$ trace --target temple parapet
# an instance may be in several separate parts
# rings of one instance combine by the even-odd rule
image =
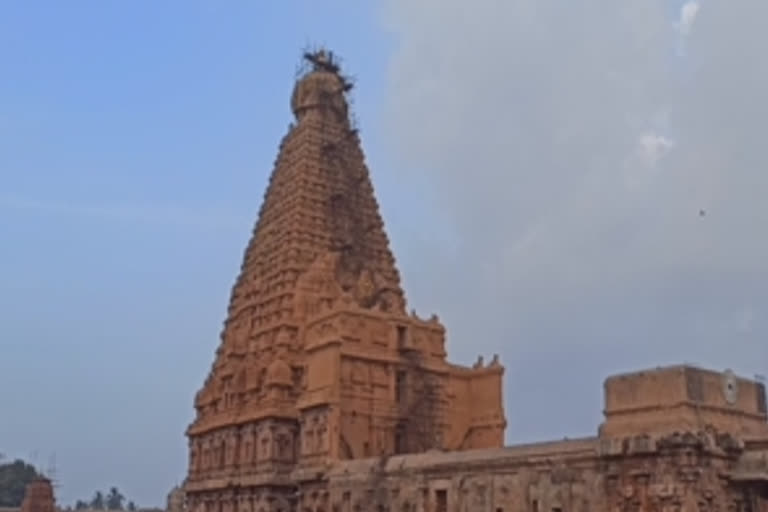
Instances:
[[[688,366],[673,366],[613,376],[605,380],[605,420],[600,429],[600,436],[612,437],[635,434],[709,430],[728,433],[741,438],[768,436],[765,388],[763,383],[736,376],[731,371],[719,372]]]

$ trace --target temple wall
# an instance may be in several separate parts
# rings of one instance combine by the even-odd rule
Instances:
[[[471,369],[459,367],[452,365],[444,383],[446,399],[449,404],[444,413],[445,430],[443,448],[457,450],[503,447],[506,422],[504,412],[501,406],[503,402],[502,388],[503,369],[495,359],[490,365],[483,366],[481,361]]]
[[[591,439],[465,452],[430,453],[346,462],[334,465],[323,482],[303,482],[296,509],[307,512],[385,510],[389,511],[460,512],[586,512],[598,510],[627,511],[764,511],[768,497],[768,487],[742,485],[731,480],[729,475],[737,468],[740,455],[729,451],[732,440],[690,434],[655,438]]]

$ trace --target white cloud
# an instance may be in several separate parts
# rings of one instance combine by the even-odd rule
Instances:
[[[638,140],[638,152],[641,159],[649,166],[654,167],[660,159],[668,153],[674,146],[675,142],[669,138],[651,131],[642,134]]]
[[[428,193],[436,197],[434,216],[449,225],[461,243],[449,252],[436,241],[433,254],[414,250],[400,256],[410,296],[419,309],[438,308],[449,329],[450,350],[457,358],[471,362],[475,351],[501,352],[506,363],[511,438],[582,432],[599,421],[599,379],[614,371],[687,360],[718,368],[730,366],[749,374],[767,372],[766,326],[755,322],[734,341],[734,311],[750,303],[755,319],[768,314],[768,238],[760,236],[768,222],[768,154],[761,133],[767,115],[768,63],[763,54],[768,38],[760,23],[768,13],[768,2],[745,0],[738,10],[724,1],[683,9],[680,23],[685,22],[688,56],[685,69],[672,65],[681,30],[668,15],[666,0],[562,2],[558,0],[389,1],[385,20],[398,42],[390,63],[384,132],[389,147],[403,163],[403,184],[415,172],[425,173],[418,181],[434,183]],[[590,416],[563,399],[564,388],[583,394]],[[565,413],[572,425],[558,423]]]
[[[700,3],[696,0],[689,0],[681,7],[680,14],[680,18],[677,27],[682,36],[688,36],[691,32],[695,20],[700,8]]]
[[[691,34],[693,26],[700,9],[700,3],[696,0],[688,0],[681,6],[679,18],[675,23],[675,27],[679,35],[679,39],[677,45],[677,52],[678,56],[685,56],[687,52],[687,40]]]

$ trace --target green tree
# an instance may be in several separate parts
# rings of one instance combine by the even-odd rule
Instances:
[[[77,500],[74,506],[75,510],[84,510],[88,508],[88,503],[82,500]]]
[[[96,491],[90,503],[90,508],[99,510],[103,510],[105,507],[105,501],[103,493],[100,491]]]
[[[26,486],[32,481],[40,476],[33,466],[19,459],[12,462],[0,464],[0,507],[20,507],[24,497]]]
[[[133,501],[129,501],[127,506],[127,510],[130,512],[134,512],[138,509]]]
[[[123,505],[125,498],[119,491],[117,487],[112,487],[109,492],[106,498],[106,509],[113,511],[118,511],[123,510]]]

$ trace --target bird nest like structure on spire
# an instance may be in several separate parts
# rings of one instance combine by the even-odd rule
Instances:
[[[292,98],[292,109],[298,118],[310,109],[329,109],[335,111],[338,116],[345,117],[349,120],[351,129],[356,133],[358,128],[352,107],[353,103],[350,92],[354,86],[354,80],[341,72],[340,59],[332,52],[320,48],[312,50],[303,51],[302,60],[296,72],[296,84]]]

